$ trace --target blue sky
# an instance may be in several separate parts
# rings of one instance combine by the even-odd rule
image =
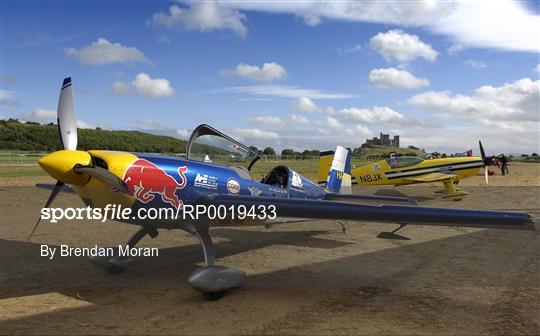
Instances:
[[[111,129],[144,129],[185,138],[202,121],[224,130],[249,144],[282,148],[331,148],[338,144],[356,147],[381,131],[401,134],[403,145],[414,145],[431,150],[459,152],[475,147],[480,138],[491,151],[515,153],[539,151],[539,67],[540,35],[539,2],[490,1],[482,3],[458,2],[316,2],[49,2],[3,1],[2,5],[2,116],[45,122],[54,119],[60,85],[64,76],[73,76],[77,113],[81,127],[103,127]]]

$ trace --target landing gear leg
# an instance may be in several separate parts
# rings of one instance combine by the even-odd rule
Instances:
[[[93,256],[89,258],[92,263],[104,269],[107,273],[115,275],[123,273],[128,266],[135,263],[137,261],[135,259],[131,258],[120,257],[119,254],[118,248],[113,248],[115,253],[114,256]],[[141,240],[148,234],[152,239],[158,236],[158,231],[154,227],[146,226],[142,226],[138,231],[133,234],[126,244],[129,248],[133,247]]]
[[[456,181],[445,181],[444,183],[443,181],[444,189],[443,193],[445,198],[451,198],[455,200],[461,200],[464,196],[468,195],[468,193],[457,188],[457,183],[454,182]]]
[[[339,223],[341,227],[342,232],[345,234],[347,233],[348,229],[346,226],[346,222],[341,220],[337,220],[337,223]]]
[[[400,223],[399,224],[400,226],[396,229],[390,232],[382,232],[377,235],[377,238],[382,239],[401,240],[411,240],[411,238],[400,235],[396,233],[399,230],[405,227],[408,224]]]
[[[201,267],[193,271],[188,278],[188,282],[192,288],[202,293],[205,298],[210,301],[214,301],[220,299],[224,294],[227,289],[241,287],[245,282],[246,277],[245,273],[233,268],[215,265],[215,255],[214,246],[208,230],[194,231],[202,246],[205,264]]]

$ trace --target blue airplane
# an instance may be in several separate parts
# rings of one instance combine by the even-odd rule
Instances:
[[[351,194],[350,152],[338,145],[325,186],[319,186],[287,166],[279,165],[269,171],[261,181],[254,180],[250,170],[261,156],[243,144],[208,125],[200,125],[193,131],[187,146],[187,157],[171,157],[105,150],[77,150],[77,131],[71,77],[63,81],[58,106],[58,126],[63,149],[49,154],[39,160],[39,165],[58,183],[48,186],[53,191],[43,208],[48,208],[60,191],[73,191],[92,209],[102,209],[112,205],[132,209],[134,214],[140,209],[184,209],[195,206],[218,207],[229,209],[255,209],[257,216],[235,217],[233,212],[219,219],[207,213],[197,219],[181,217],[155,219],[151,220],[136,216],[119,220],[141,227],[123,246],[133,248],[145,236],[156,237],[159,229],[180,229],[196,236],[204,249],[204,265],[191,273],[188,283],[209,300],[220,299],[226,290],[242,286],[246,279],[245,273],[232,267],[216,266],[214,248],[209,231],[210,227],[264,223],[276,215],[279,219],[296,218],[400,223],[400,227],[411,224],[535,230],[534,224],[528,213],[454,209],[417,206],[415,201],[409,198]],[[122,257],[116,248],[113,256],[92,256],[90,260],[110,273],[115,274],[123,272],[136,258]],[[29,239],[40,223],[40,217]]]

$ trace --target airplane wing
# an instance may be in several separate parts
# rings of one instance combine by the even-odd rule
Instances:
[[[360,204],[341,201],[325,200],[293,199],[253,196],[212,194],[201,196],[197,203],[208,205],[221,205],[238,207],[242,205],[247,207],[263,205],[268,209],[273,204],[276,208],[277,217],[311,218],[318,219],[337,219],[359,221],[371,221],[426,225],[491,228],[535,230],[534,221],[527,213],[440,208],[428,207],[422,207],[411,205],[396,205],[384,204],[372,205]]]
[[[403,179],[407,181],[418,182],[433,182],[449,180],[454,178],[458,176],[457,175],[450,172],[444,172],[440,173],[429,173],[405,178]]]

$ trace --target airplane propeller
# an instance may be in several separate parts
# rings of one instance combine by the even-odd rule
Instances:
[[[494,164],[498,162],[496,160],[493,155],[493,157],[487,157],[481,141],[479,141],[479,146],[481,155],[483,162],[484,175],[485,177],[486,185],[490,184],[489,183],[488,174],[489,176],[488,168],[489,166]]]
[[[64,150],[76,150],[77,144],[77,129],[74,111],[73,95],[71,77],[66,77],[63,82],[60,93],[57,111],[57,121],[61,143]],[[48,208],[60,191],[65,183],[58,180],[47,201],[44,206],[44,208]],[[37,221],[34,228],[27,239],[28,242],[39,225],[41,220],[41,215]]]
[[[67,77],[63,82],[59,98],[57,113],[58,117],[57,120],[60,139],[62,145],[63,151],[51,153],[39,160],[40,166],[52,176],[57,179],[56,184],[47,201],[44,206],[45,208],[49,207],[66,183],[73,184],[84,184],[90,176],[98,179],[111,187],[113,191],[127,192],[127,185],[117,176],[105,169],[91,164],[91,158],[90,154],[84,151],[77,151],[77,127],[74,110],[72,83],[71,78]],[[41,216],[27,239],[30,239],[40,223]]]

